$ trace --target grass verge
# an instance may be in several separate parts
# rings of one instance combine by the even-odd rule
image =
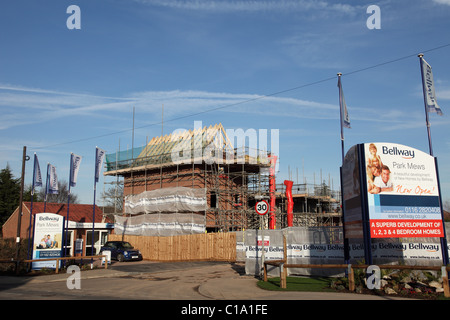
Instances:
[[[333,288],[333,281],[337,282],[337,278],[317,277],[287,277],[287,284],[285,289],[280,288],[280,277],[272,277],[266,282],[260,279],[256,285],[262,289],[274,291],[287,291],[310,292],[341,292],[350,293],[345,285],[340,290],[338,285],[338,287]],[[446,298],[442,293],[436,294],[417,293],[411,294],[402,291],[401,294],[397,294],[392,296],[425,300],[450,300],[450,298]],[[378,295],[389,296],[382,290],[375,290],[363,289],[358,294]]]
[[[287,282],[286,289],[280,288],[280,277],[272,277],[274,278],[269,278],[267,282],[261,280],[257,282],[258,287],[266,290],[281,291],[294,291],[317,292],[335,292],[335,290],[330,287],[332,280],[331,278],[321,277],[287,277]]]

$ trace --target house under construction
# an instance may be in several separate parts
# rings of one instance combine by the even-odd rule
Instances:
[[[151,235],[169,235],[204,232],[230,231],[247,229],[287,227],[293,221],[294,225],[340,225],[340,212],[336,214],[339,196],[329,192],[328,187],[311,191],[306,184],[293,186],[293,210],[291,222],[286,219],[287,202],[283,185],[275,185],[274,166],[277,158],[264,150],[257,150],[246,147],[234,148],[222,124],[152,138],[144,147],[107,154],[105,176],[116,177],[112,183],[116,186],[123,185],[123,212],[115,212],[116,233]],[[255,213],[255,203],[261,199],[271,203],[269,213],[263,217]],[[113,196],[121,197],[120,192]]]

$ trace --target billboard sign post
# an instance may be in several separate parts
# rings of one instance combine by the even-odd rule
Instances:
[[[372,238],[383,238],[432,237],[441,238],[441,242],[445,244],[445,231],[436,158],[422,151],[403,145],[391,143],[366,143],[356,145],[349,149],[345,157],[342,169],[343,180],[342,185],[343,190],[344,225],[346,238],[363,238],[368,251],[365,256],[371,261],[370,244]],[[442,249],[444,262],[448,261],[447,245],[443,245]]]
[[[32,259],[45,259],[58,258],[62,256],[62,243],[63,235],[64,217],[60,215],[51,213],[39,213],[35,215],[35,224],[34,239]],[[32,262],[32,269],[52,268],[56,268],[56,260],[52,261]]]

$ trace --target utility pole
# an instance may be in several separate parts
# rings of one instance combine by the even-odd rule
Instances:
[[[21,184],[19,200],[19,211],[17,227],[16,248],[16,275],[19,271],[19,262],[20,242],[21,220],[23,213],[22,207],[23,199],[24,184],[25,170],[25,162],[30,159],[26,155],[26,146],[24,146],[23,149],[22,165]]]

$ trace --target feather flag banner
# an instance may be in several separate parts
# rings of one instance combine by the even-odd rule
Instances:
[[[98,182],[102,165],[103,164],[103,160],[105,156],[106,151],[100,148],[96,147],[95,173],[95,182]]]
[[[58,194],[59,190],[58,189],[58,183],[56,171],[56,167],[50,164],[48,164],[48,194]]]
[[[428,112],[433,112],[439,115],[443,115],[441,109],[438,105],[436,100],[435,89],[432,70],[431,66],[422,58],[421,60],[422,72],[422,79],[423,89],[425,97],[425,101]]]
[[[75,187],[76,186],[77,178],[78,173],[82,158],[81,156],[71,153],[70,170],[70,180],[69,182],[71,187]]]
[[[34,154],[34,161],[33,180],[33,186],[32,190],[34,193],[34,187],[41,187],[42,185],[42,177],[41,173],[38,159],[36,154]]]
[[[342,87],[340,75],[338,78],[339,98],[340,107],[341,117],[342,126],[347,128],[351,128],[350,123],[350,122],[344,96]]]

